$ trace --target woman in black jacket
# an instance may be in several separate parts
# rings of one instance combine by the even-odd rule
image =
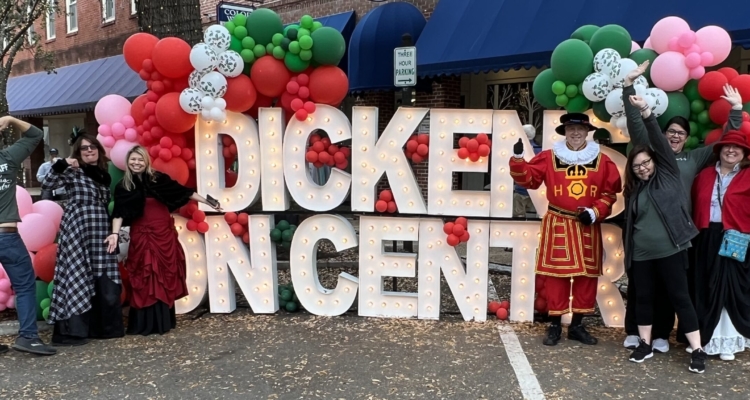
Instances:
[[[687,251],[691,241],[698,233],[689,214],[679,169],[672,150],[645,100],[639,96],[631,96],[624,102],[629,128],[642,118],[648,132],[651,148],[641,145],[631,150],[626,166],[626,182],[624,193],[626,202],[625,253],[625,264],[635,280],[630,285],[636,285],[636,317],[640,339],[640,343],[630,357],[630,361],[640,363],[653,356],[651,333],[653,321],[654,289],[656,277],[661,276],[665,283],[665,289],[685,331],[693,351],[689,371],[699,373],[704,373],[706,354],[700,346],[701,342],[697,316],[689,296],[686,270],[688,266]]]

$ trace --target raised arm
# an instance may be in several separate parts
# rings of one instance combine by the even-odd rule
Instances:
[[[22,132],[22,137],[12,145],[6,149],[12,160],[16,165],[20,165],[36,148],[43,138],[43,133],[40,129],[25,122],[10,116],[0,117],[0,131],[10,128]]]
[[[511,176],[515,183],[527,189],[537,189],[543,182],[546,170],[547,159],[549,151],[544,151],[535,156],[528,162],[522,156],[524,151],[522,142],[519,138],[519,142],[514,145],[514,156],[510,158],[509,163]]]
[[[74,179],[75,171],[78,167],[78,162],[74,159],[61,159],[53,164],[49,172],[42,183],[42,188],[45,190],[52,190],[64,187]]]
[[[646,101],[640,96],[631,96],[628,100],[631,105],[639,110],[645,126],[650,144],[657,162],[660,168],[664,168],[675,175],[679,175],[679,171],[677,163],[674,156],[674,152],[670,146],[657,121]]]
[[[628,101],[629,97],[636,95],[636,91],[632,83],[648,69],[649,61],[647,60],[632,71],[625,77],[622,98],[626,115],[628,131],[633,145],[648,145],[648,134],[639,110]]]
[[[732,108],[730,112],[728,122],[722,133],[722,137],[730,130],[739,130],[742,123],[742,109],[743,105],[741,96],[737,89],[728,84],[723,87],[725,95],[721,97],[731,104]],[[704,147],[690,151],[688,154],[688,158],[692,160],[701,169],[707,164],[713,153],[713,146],[704,146]]]

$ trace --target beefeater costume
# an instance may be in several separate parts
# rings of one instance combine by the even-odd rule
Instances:
[[[546,289],[549,314],[553,320],[553,327],[561,332],[559,326],[560,316],[571,312],[579,326],[583,315],[594,311],[596,299],[596,287],[602,268],[602,243],[600,223],[610,215],[618,193],[622,190],[619,171],[613,161],[600,151],[600,146],[592,141],[585,142],[585,147],[574,151],[566,141],[556,142],[552,149],[543,151],[527,162],[516,149],[509,163],[512,178],[518,184],[528,189],[537,189],[543,182],[546,186],[546,195],[549,202],[548,212],[543,216],[535,273],[546,276]],[[595,129],[589,122],[586,114],[565,114],[561,119],[562,124],[555,130],[560,134],[565,134],[567,125],[582,125],[588,132]],[[596,340],[585,332],[586,340],[578,339],[569,329],[569,338],[579,340],[587,344],[595,344]],[[559,333],[557,340],[545,341],[545,345],[554,345],[559,338]]]

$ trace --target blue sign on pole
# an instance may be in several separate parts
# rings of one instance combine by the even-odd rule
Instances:
[[[250,5],[245,5],[227,2],[219,2],[217,6],[217,20],[221,25],[233,19],[235,15],[242,14],[247,16],[254,11],[257,7]]]

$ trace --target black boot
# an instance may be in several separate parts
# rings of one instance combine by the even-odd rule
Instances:
[[[580,341],[581,343],[589,345],[596,345],[598,342],[598,340],[589,334],[585,329],[583,325],[577,325],[575,326],[570,326],[568,330],[568,339]]]
[[[552,324],[548,327],[545,338],[543,340],[543,344],[547,346],[555,346],[561,339],[562,333],[562,329],[561,325],[556,324]]]

